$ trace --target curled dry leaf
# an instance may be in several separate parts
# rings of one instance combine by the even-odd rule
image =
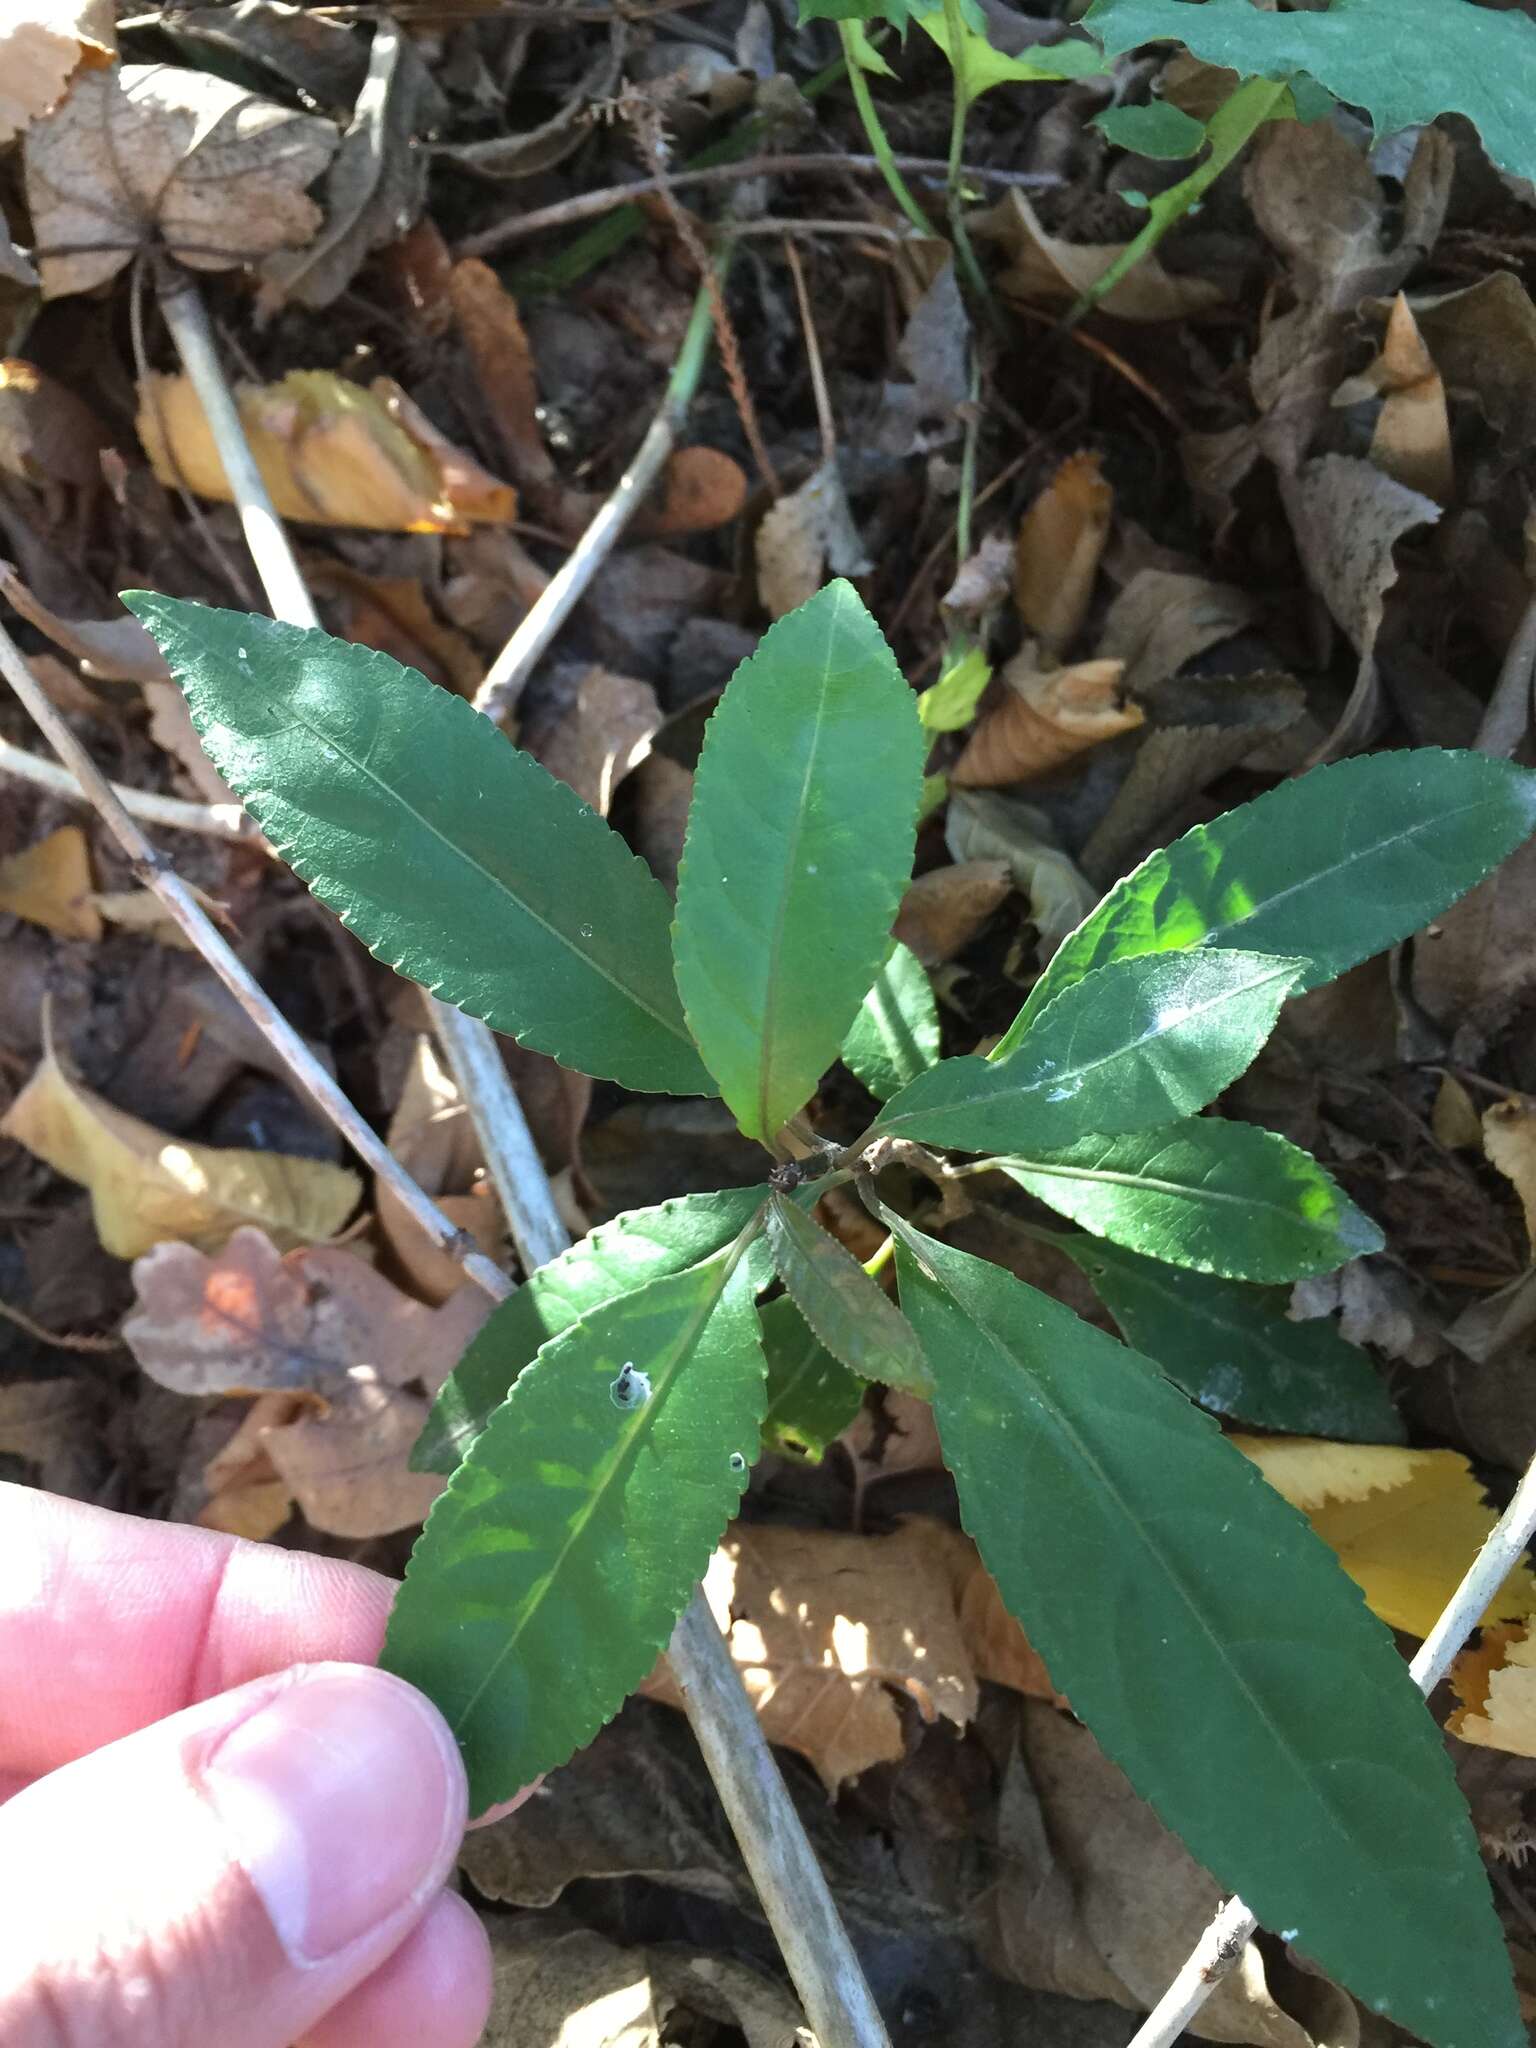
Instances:
[[[367,391],[327,371],[294,371],[272,386],[238,386],[235,399],[248,439],[280,517],[302,522],[412,532],[461,532],[473,521],[508,522],[516,512],[515,494],[437,436],[388,380],[378,379]],[[165,484],[182,483],[200,496],[229,503],[232,494],[202,408],[187,376],[149,373],[141,383],[137,429],[158,479]]]
[[[484,675],[484,663],[466,636],[435,617],[419,578],[369,576],[329,557],[304,564],[311,587],[319,596],[335,596],[339,601],[332,622],[339,637],[382,651],[460,695],[472,698]]]
[[[435,1392],[490,1309],[485,1297],[468,1285],[441,1308],[428,1308],[399,1292],[353,1253],[329,1248],[298,1250],[283,1258],[263,1231],[244,1227],[212,1258],[182,1243],[162,1244],[134,1264],[137,1306],[122,1332],[141,1368],[160,1384],[185,1395],[301,1393],[312,1398],[287,1419],[260,1423],[260,1444],[279,1478],[316,1528],[355,1538],[388,1533],[421,1521],[444,1481],[410,1472],[406,1460]]]
[[[325,1414],[328,1406],[320,1396],[302,1389],[286,1389],[257,1395],[226,1444],[203,1466],[202,1483],[208,1497],[195,1516],[197,1524],[254,1541],[265,1541],[275,1535],[292,1514],[293,1496],[271,1460],[265,1440],[267,1433],[309,1414]]]
[[[449,279],[449,298],[487,412],[497,431],[515,481],[522,486],[551,482],[557,474],[536,415],[539,401],[536,370],[531,347],[515,302],[489,265],[472,257],[454,264]]]
[[[160,682],[170,686],[170,673],[155,642],[140,622],[125,612],[118,618],[99,621],[62,618],[47,608],[33,594],[8,563],[0,562],[0,595],[17,612],[80,662],[85,673],[102,681],[147,683]]]
[[[355,1173],[325,1162],[279,1154],[186,1143],[117,1108],[70,1078],[51,1047],[0,1123],[0,1135],[16,1140],[66,1178],[89,1189],[95,1226],[103,1248],[116,1257],[133,1258],[167,1239],[182,1239],[209,1249],[223,1244],[241,1223],[259,1223],[285,1245],[334,1236],[355,1206],[362,1189]]]
[[[1528,1241],[1536,1249],[1536,1110],[1528,1101],[1512,1100],[1493,1105],[1482,1117],[1483,1146],[1488,1159],[1512,1184],[1520,1198],[1524,1212]]]
[[[500,1204],[485,1176],[484,1157],[475,1128],[455,1081],[441,1061],[432,1039],[423,1032],[414,1039],[411,1060],[386,1137],[390,1152],[457,1227],[468,1231],[481,1251],[496,1259],[502,1253],[505,1228]],[[414,1291],[433,1306],[447,1301],[463,1283],[462,1266],[435,1245],[386,1181],[375,1182],[375,1205],[382,1232]]]
[[[1536,1758],[1536,1641],[1527,1627],[1517,1623],[1485,1627],[1478,1645],[1460,1654],[1451,1670],[1451,1683],[1461,1704],[1450,1714],[1446,1724],[1448,1731],[1466,1743]]]
[[[8,859],[0,860],[0,912],[23,918],[69,938],[97,941],[104,935],[101,916],[93,898],[88,841],[78,826],[66,825]]]
[[[1029,899],[1042,964],[1096,903],[1099,895],[1057,841],[1051,821],[1042,808],[990,792],[961,789],[951,798],[946,819],[946,845],[956,863],[1003,859],[1007,864],[1015,884]]]
[[[1285,1498],[1308,1515],[1315,1532],[1338,1554],[1340,1563],[1361,1588],[1371,1609],[1392,1627],[1421,1638],[1427,1635],[1496,1521],[1465,1458],[1455,1452],[1337,1443],[1308,1438],[1259,1438],[1237,1435],[1230,1439]],[[1485,1622],[1524,1618],[1536,1611],[1536,1575],[1522,1563],[1511,1572],[1483,1616]]]
[[[79,66],[99,68],[112,63],[116,53],[115,10],[110,0],[20,0],[0,30],[0,144],[11,141],[34,120],[53,112]]]
[[[1247,593],[1204,576],[1145,567],[1134,574],[1110,606],[1096,648],[1101,657],[1118,657],[1125,665],[1124,690],[1137,696],[1175,675],[1198,656],[1243,631],[1258,618],[1260,607]]]
[[[92,488],[101,482],[100,453],[111,437],[91,409],[61,382],[23,358],[0,359],[0,468],[34,486],[65,484],[78,488]]]
[[[1145,715],[1140,706],[1125,701],[1121,688],[1124,666],[1120,660],[1090,660],[1044,674],[1036,669],[1028,652],[1014,658],[1002,672],[1007,693],[984,715],[953,768],[949,778],[955,787],[993,787],[1038,779],[1084,751],[1142,725]]]
[[[705,446],[691,446],[677,450],[668,461],[656,503],[642,510],[636,522],[638,532],[655,538],[714,531],[732,521],[745,505],[749,488],[745,472],[728,454]]]
[[[776,620],[813,596],[830,574],[854,577],[868,572],[871,566],[853,519],[835,458],[822,464],[801,487],[779,499],[765,514],[757,530],[755,548],[759,595],[765,608]]]
[[[656,694],[649,684],[595,665],[582,676],[566,712],[550,734],[531,750],[549,772],[567,783],[598,815],[606,816],[619,783],[651,752],[651,740],[663,721]]]
[[[1021,519],[1015,547],[1014,593],[1022,618],[1052,654],[1060,655],[1082,628],[1107,539],[1113,508],[1113,490],[1102,476],[1099,456],[1085,451],[1064,461]]]
[[[193,796],[209,804],[239,806],[240,799],[219,774],[206,754],[192,721],[185,697],[176,685],[167,680],[144,682],[140,690],[150,714],[149,736],[178,767]]]
[[[328,165],[340,138],[331,122],[281,107],[211,74],[157,65],[132,65],[82,73],[57,113],[29,131],[24,144],[26,179],[45,297],[87,291],[116,275],[139,249],[160,243],[192,269],[221,269],[253,263],[280,249],[303,247],[320,226],[322,215],[305,190]]]
[[[1014,188],[997,205],[972,219],[972,231],[1001,245],[1008,262],[996,280],[1003,294],[1027,305],[1056,307],[1074,301],[1093,286],[1123,254],[1124,245],[1075,244],[1047,233],[1025,196]],[[1227,302],[1231,295],[1225,285],[1209,277],[1171,273],[1155,254],[1144,257],[1100,302],[1100,310],[1124,320],[1141,323],[1194,318]]]
[[[1014,888],[1009,863],[996,859],[975,859],[931,870],[908,884],[892,932],[926,967],[936,968],[959,954],[974,940]]]
[[[1369,455],[1375,466],[1405,486],[1445,505],[1455,493],[1448,410],[1441,378],[1405,296],[1400,292],[1393,300],[1381,352],[1362,373],[1343,382],[1334,394],[1334,406],[1347,406],[1378,395],[1382,400]]]

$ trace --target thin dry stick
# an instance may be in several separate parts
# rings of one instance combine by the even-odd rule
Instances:
[[[455,258],[487,255],[540,232],[569,226],[628,204],[637,198],[687,186],[737,182],[755,177],[838,171],[883,177],[883,169],[875,156],[837,154],[828,152],[754,156],[732,164],[687,168],[580,195],[505,220],[454,245]],[[1024,188],[1054,187],[1062,182],[1060,175],[963,165],[965,178]],[[898,155],[892,159],[901,170],[946,177],[950,168],[946,159]]]
[[[259,844],[261,839],[254,822],[238,804],[202,805],[109,783],[115,797],[130,814],[147,822],[214,837]],[[90,800],[67,770],[0,739],[0,772],[30,783],[57,797],[77,802]]]
[[[4,1301],[0,1301],[0,1318],[18,1328],[35,1341],[45,1345],[79,1353],[105,1354],[123,1349],[123,1340],[118,1336],[62,1333],[47,1329]]]
[[[1536,1535],[1536,1462],[1534,1458],[1522,1477],[1512,1499],[1409,1666],[1409,1675],[1426,1697],[1435,1688],[1512,1569]],[[1240,1958],[1258,1923],[1240,1899],[1232,1898],[1219,1910],[1167,1991],[1130,2042],[1129,2048],[1169,2048]]]
[[[812,311],[799,254],[787,235],[783,242],[784,254],[792,275],[803,332],[818,421],[823,467],[835,461],[837,445],[835,423]]]
[[[438,1249],[459,1259],[468,1275],[499,1300],[512,1291],[504,1275],[459,1232],[399,1165],[280,1011],[225,942],[187,888],[166,865],[43,690],[10,635],[0,625],[0,670],[128,857],[139,880],[154,891],[168,913],[285,1062],[298,1086],[377,1176],[385,1181]]]
[[[679,1623],[668,1653],[693,1726],[799,1994],[823,2048],[889,2048],[889,2042],[852,1947],[721,1633],[697,1590]],[[247,454],[231,447],[225,465],[232,489],[249,493],[240,508],[263,582],[280,549],[288,561],[277,583],[290,603],[313,609],[228,396],[199,296],[200,324],[209,346],[183,358],[212,424],[219,391],[227,402],[218,412]],[[493,1041],[490,1052],[500,1084],[479,1067],[454,1068],[493,1165],[523,1176],[515,1190],[501,1188],[510,1225],[531,1189],[541,1188],[552,1209],[547,1180]],[[311,1095],[420,1220],[436,1219],[430,1236],[498,1301],[512,1292],[504,1276],[458,1234],[367,1128],[327,1075],[331,1102],[310,1088]],[[102,810],[115,831],[132,833],[171,912],[241,1000],[245,996],[208,950],[212,943],[281,1027],[282,1036],[265,1027],[292,1064],[289,1040],[315,1068],[318,1064],[219,938],[180,883],[163,871],[125,812],[119,822]],[[699,361],[684,367],[695,332],[700,362],[708,334],[707,300],[702,292],[669,391],[668,434],[674,434],[698,377]],[[95,781],[98,808],[109,788],[26,673],[28,708],[39,698]],[[588,565],[571,602],[606,550],[587,546],[591,528],[574,554]],[[453,1029],[461,1052],[486,1027],[462,1018]],[[556,617],[527,655],[535,660],[560,622]],[[372,1156],[356,1143],[354,1126],[366,1133]],[[58,746],[52,724],[43,727]]]

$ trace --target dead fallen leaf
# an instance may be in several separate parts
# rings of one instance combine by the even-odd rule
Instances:
[[[447,103],[411,37],[386,14],[377,19],[369,49],[368,69],[348,126],[326,174],[322,196],[325,220],[322,230],[302,251],[273,253],[262,266],[266,282],[257,302],[265,314],[292,300],[311,309],[327,306],[345,290],[372,251],[398,239],[422,209],[428,158],[415,142],[447,114]]]
[[[656,503],[644,507],[635,522],[637,532],[654,538],[715,531],[738,516],[749,497],[748,479],[738,463],[722,451],[704,446],[689,446],[674,452],[663,474]]]
[[[832,1796],[845,1780],[904,1753],[902,1726],[890,1689],[908,1694],[928,1722],[940,1715],[962,1728],[976,1712],[977,1684],[959,1631],[947,1562],[923,1525],[878,1538],[781,1527],[743,1526],[734,1531],[712,1560],[703,1586],[769,1740],[808,1756]],[[675,1681],[663,1660],[642,1689],[649,1696],[680,1707]]]
[[[304,563],[311,589],[321,596],[336,595],[341,616],[334,622],[339,636],[384,652],[461,696],[472,697],[484,676],[484,662],[466,636],[434,615],[419,578],[371,576],[328,557]]]
[[[1246,592],[1204,576],[1144,567],[1133,575],[1110,606],[1097,640],[1096,653],[1102,658],[1117,658],[1125,664],[1124,691],[1138,698],[1158,684],[1178,674],[1188,663],[1250,627],[1259,616],[1259,605]]]
[[[961,410],[969,397],[970,325],[956,277],[953,257],[947,257],[912,309],[896,352],[912,381],[885,384],[873,442],[884,453],[899,458],[944,446],[962,432]]]
[[[303,1389],[285,1389],[257,1395],[228,1442],[205,1463],[201,1480],[209,1497],[196,1515],[197,1524],[254,1541],[267,1541],[287,1522],[293,1510],[293,1495],[273,1464],[264,1440],[267,1431],[286,1425],[308,1413],[326,1413],[326,1404],[318,1395]]]
[[[434,1041],[424,1032],[414,1039],[411,1058],[387,1134],[388,1149],[422,1189],[434,1197],[455,1227],[468,1230],[481,1250],[495,1259],[503,1249],[505,1227],[499,1202],[485,1176],[484,1157],[475,1128],[455,1081],[440,1060]],[[382,1232],[417,1295],[435,1306],[448,1300],[463,1283],[462,1266],[432,1241],[385,1181],[375,1182],[375,1206]]]
[[[123,891],[97,892],[91,899],[94,908],[106,922],[181,951],[193,951],[192,943],[177,923],[169,916],[159,898],[147,888]],[[204,908],[217,918],[221,908],[197,890],[193,890]]]
[[[11,357],[0,360],[0,467],[30,484],[44,488],[60,484],[90,490],[101,483],[100,451],[109,444],[109,434],[94,413],[71,389],[27,360]]]
[[[961,789],[950,798],[946,819],[946,845],[955,862],[1005,860],[1017,887],[1029,898],[1042,965],[1095,904],[1099,895],[1059,845],[1051,821],[1040,807],[990,792]]]
[[[115,10],[110,0],[30,0],[11,12],[0,33],[0,145],[12,140],[33,121],[51,113],[63,96],[76,69],[82,65],[98,68],[112,63],[116,53]]]
[[[1325,758],[1350,751],[1368,738],[1379,711],[1379,685],[1374,651],[1388,591],[1397,579],[1394,545],[1413,528],[1438,522],[1441,509],[1434,501],[1394,480],[1369,462],[1355,457],[1332,454],[1304,463],[1295,476],[1281,476],[1281,489],[1300,556],[1308,578],[1359,655],[1356,681],[1349,700],[1322,753]]]
[[[1441,1079],[1431,1114],[1431,1127],[1438,1142],[1447,1149],[1483,1149],[1483,1125],[1468,1090],[1453,1075],[1445,1074]]]
[[[1411,302],[1416,325],[1451,395],[1469,395],[1501,437],[1519,446],[1536,434],[1536,307],[1520,278],[1502,269],[1461,290],[1429,297],[1415,297]]]
[[[1476,1064],[1495,1033],[1503,1029],[1536,981],[1536,938],[1532,926],[1531,907],[1536,881],[1536,840],[1528,840],[1482,882],[1448,910],[1413,945],[1413,998],[1445,1033],[1455,1062]]]
[[[489,265],[472,257],[454,264],[449,280],[450,301],[489,417],[497,430],[514,480],[524,487],[553,481],[556,468],[545,444],[537,413],[539,400],[536,367],[516,303]]]
[[[654,690],[648,684],[595,665],[583,674],[561,719],[548,734],[529,747],[544,767],[576,791],[600,815],[606,816],[619,783],[650,753],[651,740],[663,720]]]
[[[1007,692],[984,714],[949,774],[953,787],[993,787],[1036,780],[1094,746],[1142,725],[1145,715],[1140,706],[1124,701],[1122,689],[1123,663],[1115,659],[1086,661],[1048,672],[1038,670],[1034,649],[1026,649],[1006,666],[1001,677]]]
[[[1382,399],[1369,456],[1375,466],[1405,486],[1446,505],[1455,494],[1448,411],[1441,378],[1405,296],[1400,292],[1393,300],[1381,352],[1359,375],[1346,379],[1333,395],[1334,406],[1345,407],[1376,396]]]
[[[1003,294],[1027,305],[1056,307],[1076,300],[1102,277],[1124,252],[1124,244],[1076,244],[1047,233],[1023,193],[1012,188],[996,206],[971,218],[972,233],[1001,244],[1008,262],[995,281]],[[1227,302],[1232,295],[1225,285],[1209,277],[1171,273],[1155,254],[1143,257],[1100,303],[1101,311],[1121,319],[1141,323],[1194,318]]]
[[[1112,489],[1102,476],[1099,456],[1085,451],[1066,459],[1027,509],[1020,524],[1015,547],[1014,593],[1022,618],[1052,654],[1060,656],[1082,628],[1108,535],[1114,502]]]
[[[1536,1249],[1536,1110],[1526,1101],[1511,1100],[1497,1103],[1483,1113],[1482,1124],[1483,1144],[1488,1160],[1511,1182],[1521,1200],[1529,1243]]]
[[[37,1467],[37,1483],[48,1492],[78,1499],[91,1498],[94,1479],[100,1475],[100,1454],[96,1431],[98,1392],[85,1378],[71,1373],[44,1380],[16,1381],[0,1387],[0,1452]]]
[[[170,683],[170,673],[154,641],[139,621],[125,612],[120,617],[101,621],[62,618],[41,604],[9,563],[0,562],[0,596],[27,620],[81,662],[85,674],[108,682]]]
[[[340,140],[331,122],[282,107],[212,74],[158,65],[128,65],[81,73],[58,112],[29,131],[24,142],[26,185],[35,230],[44,297],[88,291],[118,273],[139,249],[159,243],[192,269],[215,270],[255,263],[277,250],[304,246],[321,224],[321,213],[305,190],[327,166]]]
[[[241,1223],[259,1223],[285,1245],[332,1237],[357,1204],[362,1189],[355,1173],[325,1162],[273,1153],[211,1147],[184,1142],[117,1108],[70,1078],[50,1048],[0,1123],[0,1135],[17,1140],[63,1176],[89,1188],[98,1236],[104,1248],[118,1258],[133,1258],[166,1239],[184,1239],[197,1246],[218,1247]]]
[[[1525,1625],[1508,1624],[1485,1627],[1479,1644],[1459,1655],[1451,1669],[1451,1683],[1461,1703],[1447,1718],[1448,1731],[1466,1743],[1525,1756],[1536,1756],[1536,1640]]]
[[[368,391],[327,371],[293,371],[274,385],[236,387],[236,403],[255,457],[280,516],[296,521],[397,531],[459,532],[475,521],[508,522],[515,514],[515,494],[434,433],[388,379],[377,379]],[[230,488],[199,401],[186,376],[150,373],[141,381],[137,432],[162,483],[182,483],[202,497],[230,503]]]
[[[78,826],[65,825],[14,856],[0,861],[0,911],[33,922],[68,938],[99,941],[103,935],[102,919],[93,900],[88,839]]]
[[[892,931],[928,968],[938,967],[958,954],[973,941],[1014,888],[1010,864],[1000,859],[979,859],[942,866],[914,879],[906,890]]]
[[[149,737],[175,762],[194,796],[210,804],[239,805],[240,799],[219,774],[206,754],[192,721],[191,714],[180,688],[168,681],[151,681],[141,684],[142,697],[150,712]]]
[[[772,618],[778,619],[808,599],[821,587],[827,573],[854,577],[868,572],[871,566],[850,510],[836,459],[822,464],[802,486],[782,497],[765,514],[754,537],[759,597]]]
[[[971,1540],[960,1531],[932,1520],[910,1525],[922,1530],[932,1552],[947,1564],[961,1637],[978,1679],[1006,1686],[1027,1696],[1047,1699],[1064,1708],[1068,1703],[1052,1686],[1046,1666],[1005,1604],[1000,1591]]]
[[[301,1393],[315,1398],[289,1419],[260,1424],[260,1448],[315,1528],[355,1538],[388,1533],[422,1520],[444,1481],[409,1471],[406,1462],[433,1395],[490,1309],[486,1297],[467,1285],[442,1307],[429,1308],[400,1293],[351,1251],[308,1247],[282,1257],[263,1231],[242,1227],[212,1259],[183,1243],[163,1243],[134,1264],[137,1307],[122,1332],[141,1368],[159,1384],[186,1395]]]
[[[1315,1532],[1337,1553],[1341,1565],[1360,1586],[1372,1610],[1393,1627],[1420,1638],[1426,1637],[1498,1518],[1487,1506],[1467,1460],[1453,1451],[1335,1443],[1311,1438],[1255,1438],[1236,1434],[1229,1440],[1256,1464],[1272,1486],[1309,1517]],[[1536,1575],[1524,1563],[1513,1568],[1485,1612],[1484,1621],[1519,1619],[1536,1612]]]

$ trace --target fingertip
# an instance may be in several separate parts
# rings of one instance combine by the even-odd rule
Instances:
[[[485,2028],[492,2004],[494,1977],[489,1939],[477,1914],[460,1895],[442,1892],[393,1955],[305,2036],[300,2048],[439,2048],[474,2048]]]

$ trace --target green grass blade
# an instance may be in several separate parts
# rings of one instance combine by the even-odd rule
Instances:
[[[924,744],[914,700],[878,628],[848,582],[838,580],[770,628],[753,655],[738,669],[707,726],[680,871],[674,939],[677,988],[699,1048],[743,1131],[767,1143],[808,1098],[837,1052],[888,949],[890,927],[910,871]]]
[[[861,1380],[881,1382],[926,1397],[933,1385],[915,1331],[879,1285],[854,1257],[794,1203],[775,1193],[769,1207],[767,1233],[776,1268],[798,1310],[827,1350]]]
[[[1308,1525],[1147,1361],[1001,1269],[941,1244],[888,1216],[897,1238],[902,1300],[921,1334],[936,1377],[935,1412],[966,1524],[1009,1607],[1100,1744],[1202,1864],[1365,2002],[1444,2048],[1516,2048],[1524,2040],[1507,1959],[1473,1830],[1437,1729],[1385,1629]]]
[[[972,1151],[1067,1145],[1089,1133],[1113,1134],[1169,1124],[1206,1106],[1246,1069],[1272,1031],[1281,1006],[1304,972],[1305,961],[1234,951],[1185,951],[1116,961],[1066,988],[1039,1016],[1017,1051],[1008,1059],[952,1058],[923,1074],[888,1103],[874,1128],[889,1135]]]
[[[1302,988],[1316,987],[1411,935],[1470,889],[1536,828],[1536,773],[1473,753],[1420,749],[1361,756],[1297,777],[1157,850],[1109,893],[1060,947],[992,1057],[1008,1058],[1045,1005],[1092,970],[1120,958],[1194,946],[1243,949],[1308,960]]]
[[[377,957],[462,1009],[569,1066],[643,1092],[716,1093],[688,1033],[670,974],[667,893],[621,839],[564,786],[461,699],[379,652],[259,617],[131,591],[123,598],[161,646],[209,755],[292,867]]]
[[[393,1610],[382,1662],[435,1700],[460,1743],[469,1775],[472,1813],[508,1796],[588,1742],[650,1670],[730,1518],[755,1458],[765,1401],[764,1362],[746,1274],[727,1285],[728,1253],[605,1304],[547,1344],[485,1428],[432,1510]],[[625,1407],[614,1390],[627,1364],[645,1372],[649,1394]]]
[[[1275,1283],[1329,1270],[1383,1248],[1384,1237],[1310,1155],[1270,1131],[1238,1122],[1202,1116],[1161,1130],[1112,1138],[1090,1137],[1057,1152],[998,1158],[994,1163],[1021,1186],[1092,1233],[1164,1262],[1234,1279]]]

